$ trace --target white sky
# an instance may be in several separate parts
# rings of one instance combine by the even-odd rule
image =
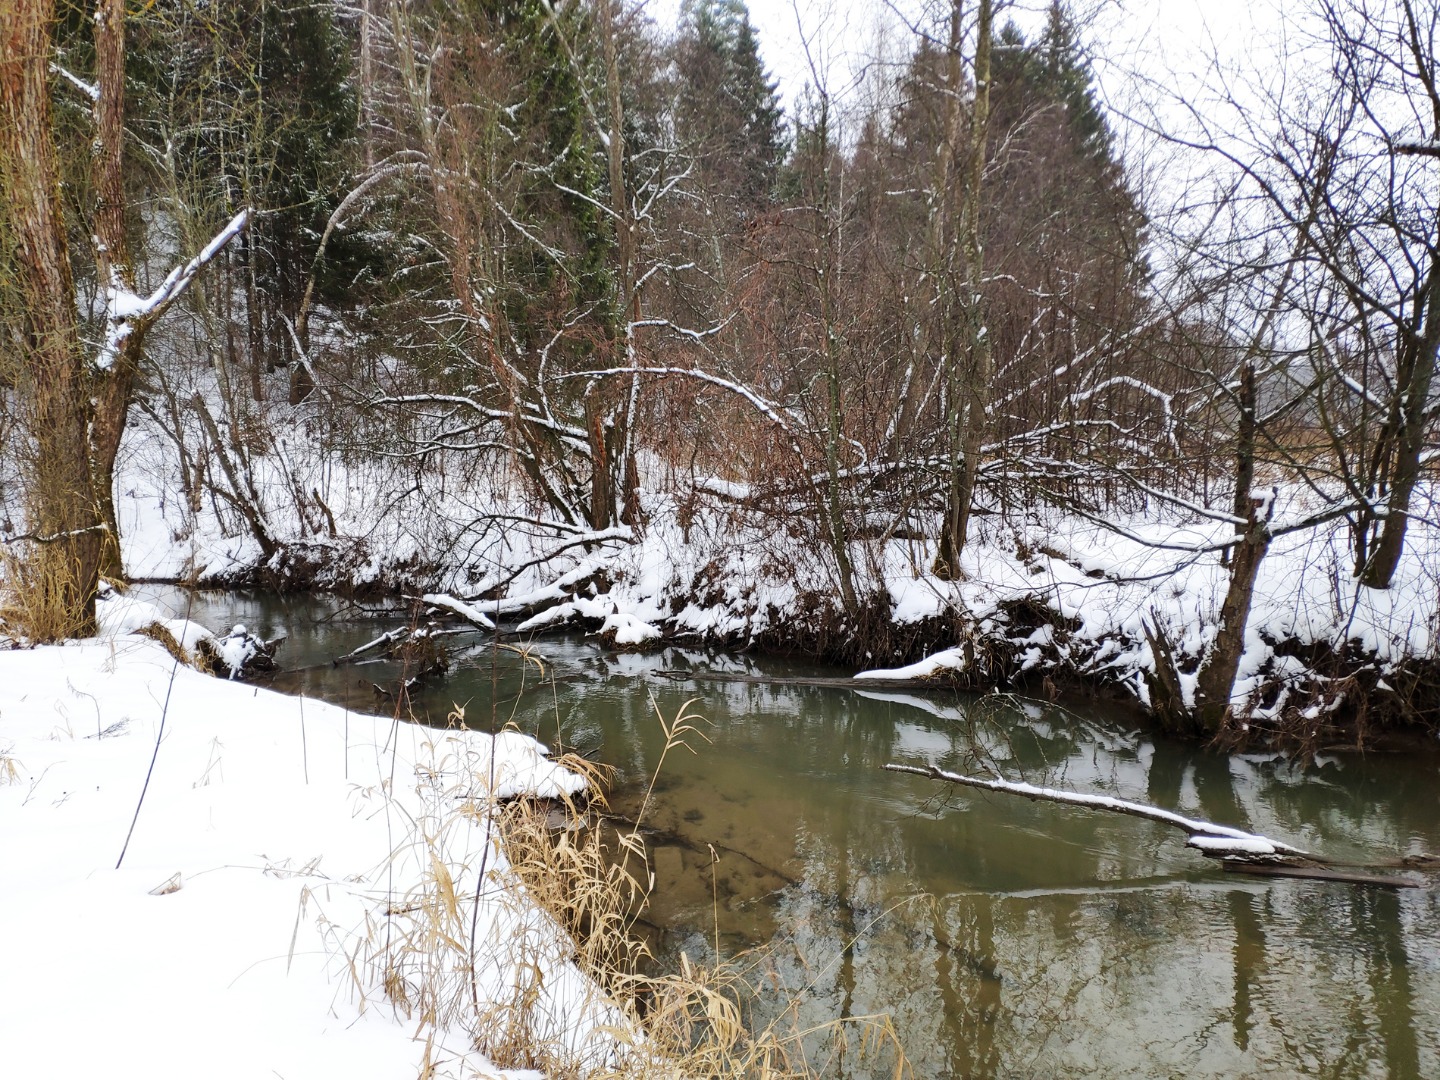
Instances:
[[[1102,96],[1123,109],[1148,79],[1179,90],[1206,71],[1209,56],[1218,55],[1225,64],[1260,69],[1273,68],[1282,24],[1276,0],[1070,0],[1071,11],[1088,24],[1081,34],[1092,51]],[[877,57],[903,63],[911,45],[899,11],[911,18],[924,9],[924,0],[747,0],[766,69],[781,81],[780,93],[789,106],[811,76],[803,41],[808,39],[815,62],[829,68],[830,90],[839,97],[854,83],[854,75]],[[1042,25],[1047,0],[1010,0],[996,19],[1000,23],[1012,18],[1030,31]],[[675,25],[680,0],[649,0],[645,10],[662,28]]]

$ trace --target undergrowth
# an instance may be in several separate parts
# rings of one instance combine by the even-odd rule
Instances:
[[[81,590],[81,573],[78,561],[63,544],[36,544],[24,557],[8,545],[0,545],[0,636],[16,644],[51,643],[85,635],[93,631],[83,606],[75,602]]]

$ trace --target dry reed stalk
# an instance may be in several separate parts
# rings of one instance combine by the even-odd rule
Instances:
[[[680,971],[656,977],[641,971],[650,954],[636,927],[652,883],[638,828],[621,838],[616,852],[586,814],[586,801],[602,801],[606,769],[569,754],[559,760],[591,782],[585,800],[496,799],[492,756],[437,731],[428,759],[414,773],[422,803],[388,859],[396,879],[414,884],[395,893],[356,930],[345,932],[319,918],[363,1004],[378,987],[394,1012],[409,1019],[427,1046],[454,1045],[458,1032],[501,1069],[538,1069],[554,1080],[677,1080],[683,1076],[754,1080],[806,1080],[824,1075],[851,1030],[859,1029],[859,1053],[893,1055],[897,1077],[910,1073],[889,1018],[847,1018],[805,1029],[796,1022],[793,1005],[759,1033],[746,1030],[743,1003],[761,991],[740,964],[698,965],[683,957]],[[686,705],[671,720],[660,717],[669,750],[683,746],[699,720]],[[383,783],[373,796],[394,804],[393,791]],[[436,1076],[433,1056],[424,1067]]]
[[[28,543],[23,553],[8,545],[0,546],[0,631],[18,643],[51,643],[81,636],[89,629],[82,610],[74,600],[81,587],[81,565],[72,548],[64,544]]]

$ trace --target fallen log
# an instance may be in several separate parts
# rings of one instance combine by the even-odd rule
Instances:
[[[446,594],[428,593],[418,598],[420,602],[455,615],[467,621],[481,630],[492,631],[496,629],[494,622],[476,607],[471,604]]]
[[[1423,888],[1423,883],[1412,878],[1393,875],[1369,874],[1355,871],[1339,870],[1321,866],[1310,867],[1233,859],[1224,859],[1222,865],[1225,871],[1242,873],[1260,876],[1298,878],[1391,888]]]
[[[332,666],[337,666],[341,664],[351,662],[376,649],[386,647],[399,641],[409,634],[411,628],[402,626],[381,635],[346,654],[331,661]]]
[[[1374,874],[1365,871],[1383,868],[1433,869],[1440,865],[1440,858],[1427,854],[1369,864],[1351,864],[1325,858],[1273,838],[1211,822],[1191,818],[1153,806],[1108,796],[1071,792],[1001,779],[965,776],[930,765],[922,767],[889,763],[883,767],[888,771],[917,775],[971,788],[1016,795],[1032,800],[1110,811],[1170,825],[1187,833],[1186,845],[1220,861],[1227,871],[1331,881],[1395,888],[1421,887],[1424,883],[1411,877]]]

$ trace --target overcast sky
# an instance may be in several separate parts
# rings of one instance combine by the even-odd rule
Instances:
[[[1283,28],[1275,0],[1072,0],[1071,10],[1087,24],[1081,34],[1092,53],[1101,95],[1122,111],[1139,95],[1154,98],[1149,80],[1180,91],[1204,76],[1213,55],[1227,65],[1263,70],[1275,67],[1277,41]],[[827,72],[832,94],[843,94],[867,64],[904,62],[911,44],[903,19],[915,20],[925,6],[921,0],[751,0],[748,5],[767,70],[781,82],[781,94],[789,106],[812,77],[804,41],[808,40],[810,57]],[[1029,32],[1043,25],[1046,0],[1015,0],[1004,5],[998,21],[1013,19]],[[662,27],[674,26],[681,0],[649,0],[646,11]]]

